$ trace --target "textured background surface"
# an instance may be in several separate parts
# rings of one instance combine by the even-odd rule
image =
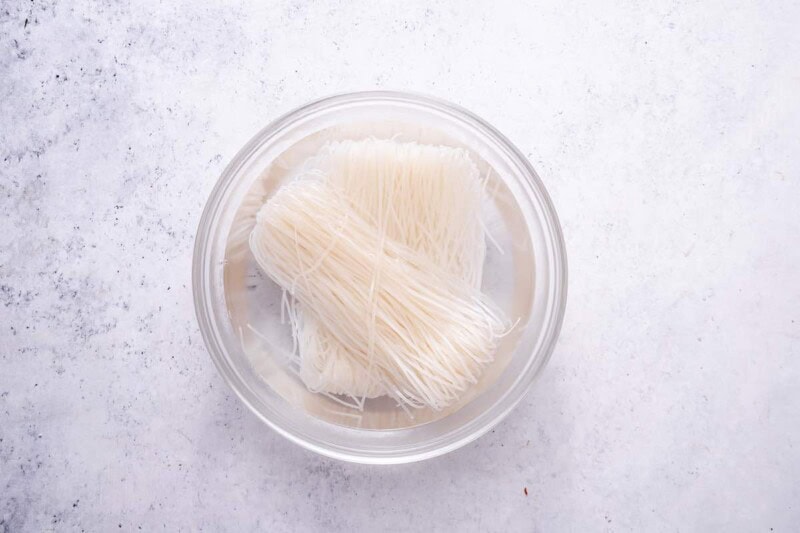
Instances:
[[[211,530],[405,530],[559,531],[695,530],[790,531],[800,523],[800,67],[800,5],[796,2],[569,2],[498,4],[487,10],[478,1],[408,2],[379,6],[371,2],[167,2],[142,8],[99,2],[0,1],[0,530]],[[272,118],[310,99],[336,92],[371,88],[411,89],[443,97],[469,107],[508,134],[539,170],[561,215],[571,263],[570,296],[563,334],[551,364],[525,402],[491,434],[448,456],[421,464],[384,468],[347,465],[318,457],[281,439],[240,406],[215,371],[202,344],[191,304],[190,265],[194,233],[204,202],[222,168],[244,142]]]

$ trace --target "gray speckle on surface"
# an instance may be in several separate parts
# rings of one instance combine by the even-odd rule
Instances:
[[[791,531],[800,521],[800,209],[800,100],[800,5],[796,2],[514,3],[446,2],[169,2],[137,6],[106,2],[37,2],[0,2],[0,531],[89,530],[343,530],[634,531],[692,530]],[[522,404],[496,430],[455,453],[426,463],[384,468],[341,464],[304,451],[270,431],[240,405],[218,376],[202,344],[192,309],[190,269],[194,232],[206,198],[227,160],[266,122],[310,99],[342,91],[377,87],[415,90],[454,100],[483,116],[513,139],[541,173],[562,219],[570,260],[570,301],[561,339],[551,363]]]

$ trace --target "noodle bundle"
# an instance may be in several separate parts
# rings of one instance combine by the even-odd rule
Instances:
[[[482,188],[476,167],[463,150],[383,140],[333,142],[311,161],[305,176],[281,188],[260,210],[249,244],[261,269],[293,296],[290,317],[300,356],[299,375],[310,391],[350,396],[361,409],[365,399],[388,394],[404,406],[443,408],[453,403],[468,386],[477,382],[485,365],[491,362],[496,342],[508,327],[500,311],[478,290],[485,253],[484,230],[479,216]]]

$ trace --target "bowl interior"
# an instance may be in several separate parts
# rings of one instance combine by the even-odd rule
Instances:
[[[257,135],[229,165],[210,199],[198,235],[195,277],[201,326],[215,362],[241,398],[265,420],[292,439],[328,455],[364,457],[402,457],[412,451],[441,449],[466,438],[470,424],[486,429],[489,420],[497,421],[519,398],[550,353],[563,313],[563,246],[558,225],[546,194],[529,165],[500,134],[464,111],[436,101],[393,93],[361,93],[324,100],[294,111]],[[483,213],[490,236],[481,287],[517,325],[500,343],[494,360],[478,383],[464,394],[459,402],[442,411],[423,409],[405,410],[386,397],[368,400],[362,412],[342,404],[337,399],[309,392],[287,363],[293,351],[290,329],[281,316],[281,289],[258,270],[247,241],[259,207],[281,184],[292,179],[304,162],[330,140],[384,138],[466,148],[487,182]]]

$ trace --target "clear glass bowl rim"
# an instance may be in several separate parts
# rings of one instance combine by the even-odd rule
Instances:
[[[192,269],[192,283],[195,311],[204,342],[212,360],[225,381],[238,398],[260,419],[279,434],[305,448],[325,456],[345,461],[369,464],[394,464],[418,461],[442,455],[466,445],[489,431],[505,418],[527,393],[551,357],[562,326],[567,297],[567,279],[568,275],[566,249],[562,231],[555,209],[542,181],[526,157],[500,132],[484,120],[465,108],[439,98],[408,92],[380,90],[343,93],[317,99],[292,110],[274,120],[250,139],[225,168],[209,196],[200,219],[195,241]],[[361,449],[348,451],[328,446],[325,441],[307,438],[273,420],[258,408],[245,392],[243,383],[232,368],[218,329],[214,324],[215,317],[209,303],[211,297],[206,267],[210,250],[209,241],[223,196],[252,154],[298,120],[314,113],[338,106],[364,102],[391,102],[412,104],[443,112],[495,141],[522,171],[530,187],[535,191],[544,210],[548,234],[553,243],[555,269],[551,274],[554,280],[555,294],[553,314],[538,354],[539,364],[531,367],[515,386],[513,396],[506,394],[482,414],[479,424],[472,424],[468,431],[455,431],[430,446],[422,446],[417,449],[405,449],[396,454],[371,454]]]

